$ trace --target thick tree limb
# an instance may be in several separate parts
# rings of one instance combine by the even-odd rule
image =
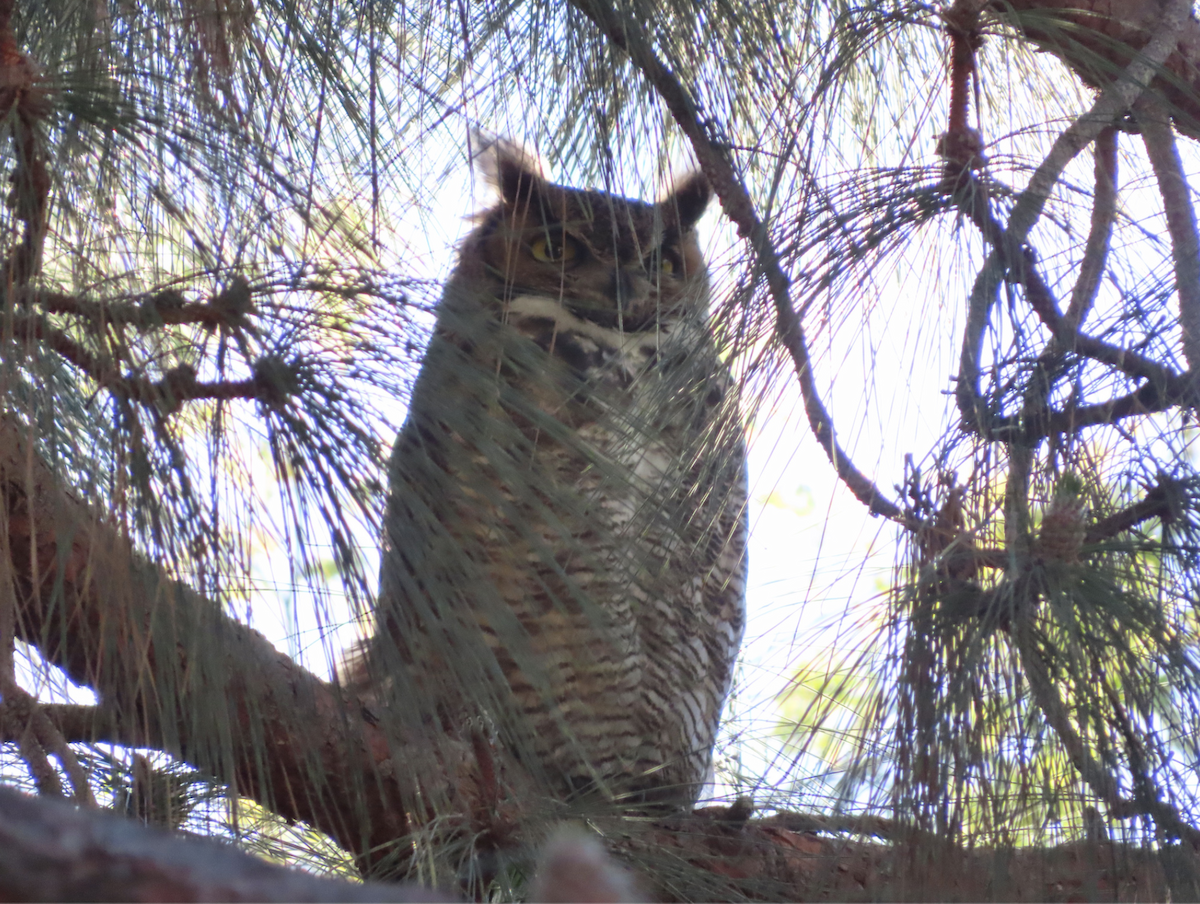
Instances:
[[[16,633],[77,682],[95,689],[108,712],[120,717],[104,738],[150,743],[185,760],[288,819],[305,821],[333,836],[347,851],[362,853],[403,836],[408,828],[400,801],[412,773],[394,769],[385,736],[331,686],[297,666],[258,633],[229,619],[212,603],[141,558],[127,540],[61,487],[12,416],[0,416],[0,484],[21,608]],[[405,754],[414,773],[423,767],[419,744]]]
[[[429,889],[408,885],[362,884],[325,879],[271,864],[228,845],[206,839],[190,839],[147,828],[109,813],[80,810],[59,801],[29,798],[11,789],[0,787],[0,901],[222,901],[395,902],[452,900]]]

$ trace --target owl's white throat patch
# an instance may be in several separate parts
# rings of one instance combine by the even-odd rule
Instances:
[[[603,326],[579,317],[566,308],[559,299],[540,295],[519,295],[509,301],[506,312],[506,320],[518,326],[521,319],[551,320],[560,332],[569,332],[589,338],[606,347],[618,349],[625,355],[633,355],[640,351],[652,351],[657,349],[670,328],[670,323],[656,323],[652,329],[630,332]]]

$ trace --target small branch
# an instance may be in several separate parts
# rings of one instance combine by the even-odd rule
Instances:
[[[48,755],[52,754],[58,759],[71,783],[74,799],[78,804],[95,806],[86,773],[67,740],[44,710],[44,706],[9,677],[0,678],[0,742],[15,743],[38,787],[45,793],[62,796],[62,789],[57,774],[49,763]]]
[[[40,794],[53,797],[63,797],[64,793],[59,777],[49,760],[45,747],[39,740],[33,724],[36,701],[9,676],[0,676],[0,735],[12,740],[24,765]]]
[[[1200,242],[1190,188],[1183,170],[1168,112],[1153,95],[1145,95],[1133,109],[1141,129],[1144,143],[1159,186],[1171,241],[1180,311],[1180,323],[1184,356],[1190,371],[1200,373]]]
[[[977,275],[969,297],[955,394],[963,429],[985,436],[989,434],[990,421],[979,386],[982,345],[989,318],[1003,282],[1006,266],[1002,257],[997,251],[992,251]],[[969,179],[968,185],[979,185],[975,179]]]
[[[776,336],[788,351],[797,375],[811,428],[843,483],[871,512],[896,520],[902,518],[902,510],[856,467],[837,442],[832,421],[815,384],[811,359],[801,323],[791,300],[791,284],[766,226],[758,217],[747,189],[736,173],[726,151],[709,139],[692,98],[674,73],[658,58],[642,27],[626,19],[603,0],[570,0],[571,4],[596,25],[614,47],[624,51],[662,99],[691,144],[701,168],[710,181],[725,212],[738,228],[739,236],[748,240],[758,265],[766,280],[776,310]]]
[[[1016,242],[1011,230],[1006,231],[989,214],[986,220],[976,222],[997,250],[1002,250],[1001,259],[1008,269],[1010,278],[1024,286],[1029,304],[1063,349],[1072,351],[1113,367],[1132,377],[1146,379],[1164,389],[1190,379],[1135,351],[1106,343],[1099,339],[1080,333],[1061,313],[1055,296],[1043,279],[1036,265],[1036,254],[1030,246]]]
[[[72,788],[74,801],[80,805],[95,806],[86,770],[82,766],[68,742],[52,721],[48,719],[37,700],[33,701],[31,727],[41,748],[54,755],[60,762]]]
[[[980,204],[968,203],[977,193],[965,190],[958,193],[960,208],[977,227],[994,249],[977,277],[968,306],[968,319],[960,361],[960,374],[956,394],[964,426],[989,439],[998,439],[997,431],[1009,431],[1029,415],[1024,413],[1015,419],[988,417],[978,389],[978,358],[990,308],[1005,277],[1024,286],[1030,306],[1049,330],[1057,346],[1108,365],[1131,377],[1149,380],[1153,388],[1140,390],[1133,395],[1148,401],[1168,397],[1194,405],[1198,390],[1191,376],[1179,374],[1148,357],[1079,332],[1071,318],[1061,315],[1057,300],[1037,269],[1035,252],[1027,245],[1017,244],[1010,233]],[[978,185],[973,176],[967,176],[968,187]],[[1131,399],[1125,405],[1133,406],[1138,399]],[[1032,438],[1040,435],[1035,428]]]
[[[1024,270],[1015,276],[1028,287],[1031,305],[1058,338],[1061,317],[1056,306],[1048,306],[1049,290],[1026,281],[1034,268],[1027,266],[1025,242],[1066,165],[1105,130],[1139,98],[1155,72],[1178,44],[1181,27],[1191,11],[1191,0],[1172,0],[1143,51],[1112,84],[1108,85],[1089,111],[1075,120],[1057,139],[1015,204],[1009,218],[1007,230],[1001,229],[988,239],[994,247],[977,276],[969,300],[956,397],[965,428],[986,434],[986,415],[979,389],[979,364],[986,325],[1005,275],[1019,264]],[[960,205],[978,226],[993,218],[984,207],[985,194],[972,177],[955,195],[966,202]],[[1077,339],[1073,347],[1095,358],[1080,346]],[[1071,328],[1071,338],[1079,335]]]
[[[1148,383],[1133,392],[1105,402],[1066,410],[1036,409],[1015,416],[995,418],[989,422],[988,438],[995,441],[1019,441],[1031,443],[1046,437],[1066,433],[1074,433],[1085,427],[1103,424],[1115,424],[1126,418],[1169,410],[1180,405],[1195,405],[1200,397],[1193,381],[1185,377],[1176,378],[1165,388],[1156,383]]]
[[[55,352],[100,386],[126,398],[147,402],[152,399],[152,394],[138,380],[125,377],[112,363],[98,356],[62,331],[50,325],[43,317],[36,315],[13,315],[10,319],[14,335],[21,338],[36,340]]]
[[[38,307],[47,313],[78,316],[93,324],[129,325],[139,329],[149,329],[165,325],[194,324],[210,328],[239,329],[249,327],[248,318],[254,311],[250,286],[244,278],[237,277],[208,302],[187,302],[181,293],[173,289],[166,289],[147,295],[117,302],[96,301],[69,294],[22,286],[14,294],[15,301],[24,308]]]
[[[1130,529],[1143,522],[1157,517],[1168,521],[1177,516],[1181,505],[1178,500],[1179,486],[1172,481],[1163,480],[1149,490],[1143,499],[1092,524],[1087,530],[1084,543],[1092,544],[1111,538]]]
[[[1095,143],[1094,177],[1095,181],[1090,230],[1079,272],[1065,317],[1068,326],[1077,331],[1087,316],[1094,302],[1107,259],[1116,210],[1117,148],[1117,130],[1110,126],[1100,131]]]
[[[52,326],[40,315],[15,315],[10,318],[15,334],[37,340],[58,354],[101,387],[125,399],[157,408],[166,414],[175,411],[186,401],[205,399],[226,400],[239,398],[259,401],[269,405],[278,405],[288,393],[288,364],[271,359],[263,359],[253,378],[237,381],[197,381],[194,370],[187,364],[172,369],[159,381],[125,375],[111,362],[97,355],[63,331]]]
[[[1121,796],[1116,781],[1093,756],[1076,731],[1048,671],[1048,667],[1037,649],[1033,636],[1033,626],[1027,613],[1019,616],[1012,632],[1035,702],[1063,745],[1073,765],[1090,788],[1107,806],[1111,815],[1119,819],[1127,818],[1141,811],[1136,803]],[[1036,592],[1030,587],[1027,592]]]
[[[1133,775],[1136,799],[1141,813],[1152,817],[1159,828],[1168,830],[1195,848],[1200,845],[1200,830],[1184,820],[1175,808],[1161,799],[1156,792],[1156,784],[1146,772],[1144,748],[1141,739],[1135,730],[1121,701],[1115,691],[1106,681],[1102,681],[1105,692],[1114,711],[1119,729],[1125,740],[1130,771]]]

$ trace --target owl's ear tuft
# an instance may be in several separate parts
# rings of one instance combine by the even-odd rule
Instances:
[[[480,142],[481,149],[476,156],[477,165],[483,176],[496,186],[504,203],[511,206],[528,202],[538,187],[546,183],[540,164],[535,157],[520,145],[507,139],[496,137],[489,138],[476,134],[476,140]]]
[[[669,216],[677,222],[682,233],[691,229],[703,214],[712,196],[712,188],[707,178],[701,171],[697,170],[677,181],[673,191],[660,203],[665,210],[664,216]]]

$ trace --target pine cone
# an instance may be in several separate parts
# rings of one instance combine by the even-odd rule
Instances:
[[[1078,491],[1060,486],[1043,517],[1037,550],[1043,559],[1071,563],[1078,562],[1086,534],[1086,506]]]

